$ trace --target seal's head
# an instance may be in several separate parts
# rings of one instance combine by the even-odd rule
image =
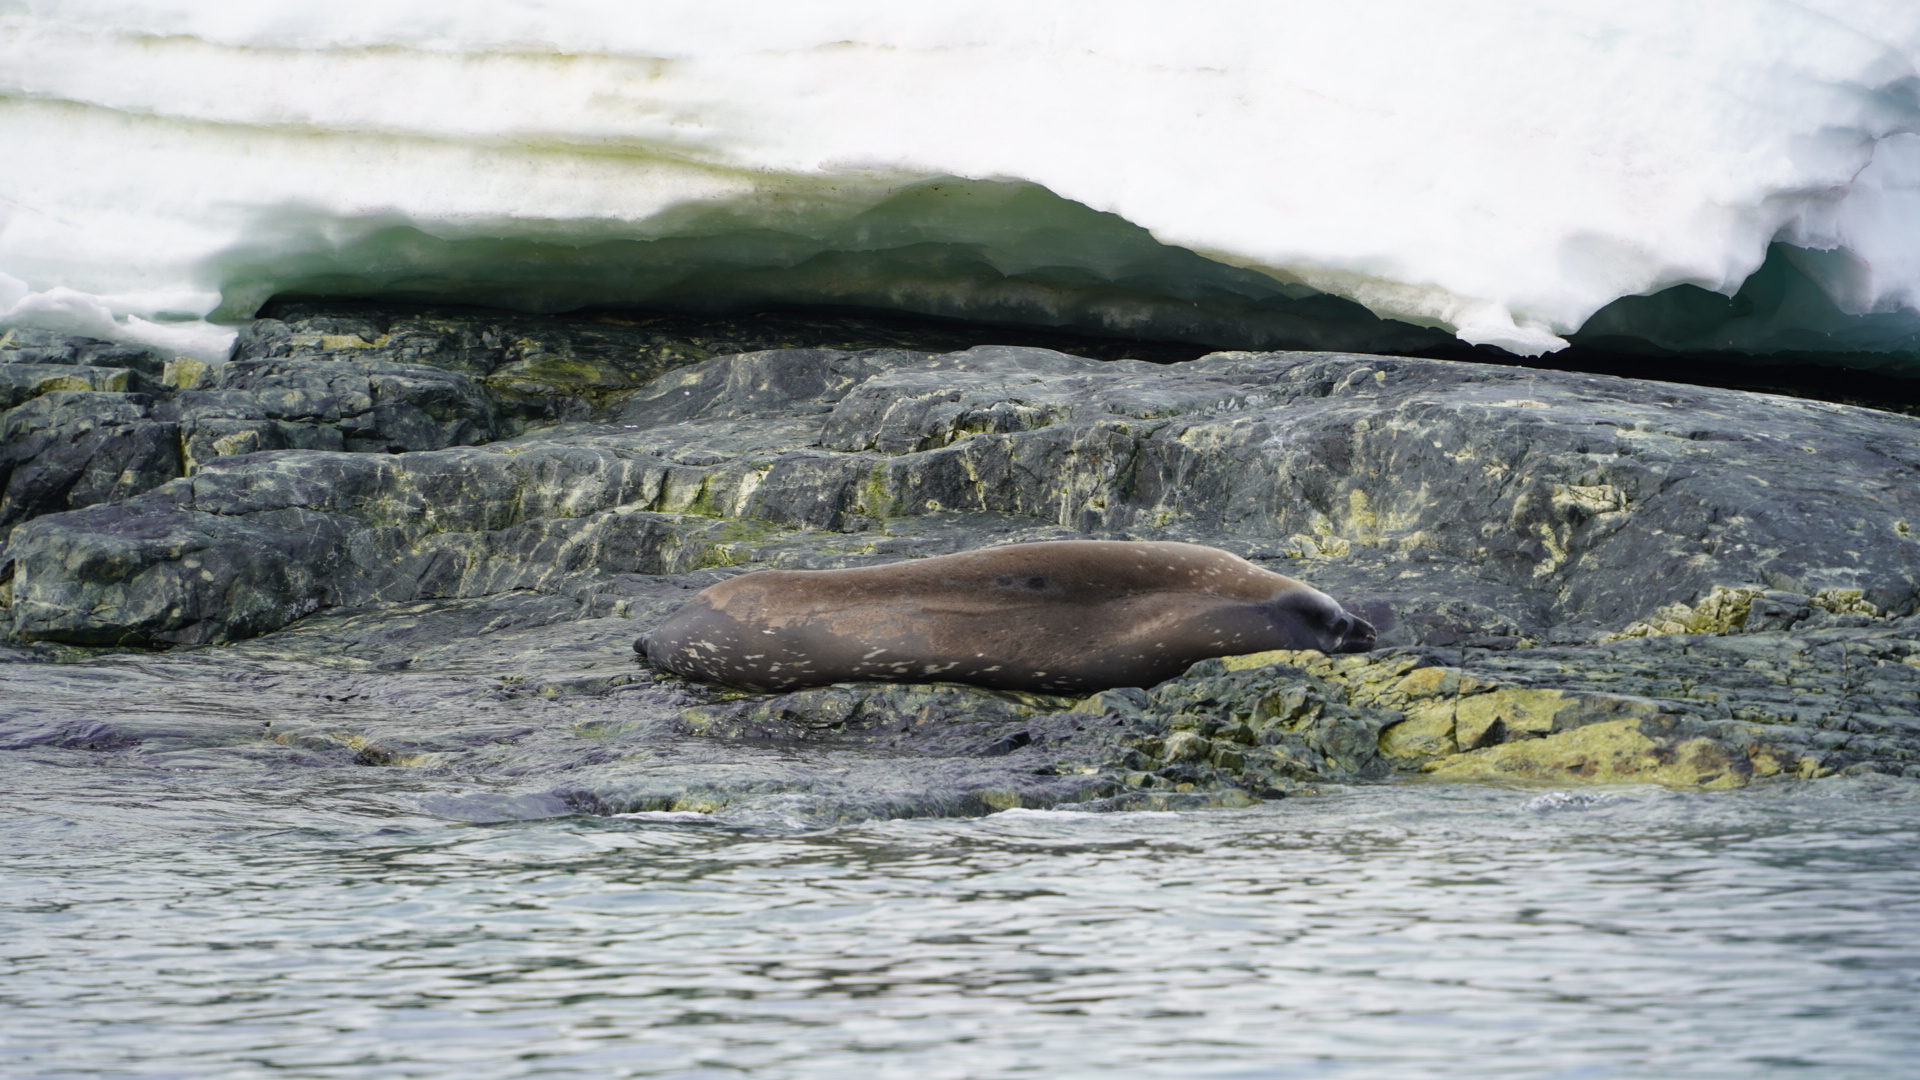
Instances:
[[[1365,652],[1375,647],[1376,631],[1372,623],[1349,612],[1328,595],[1310,587],[1301,586],[1288,591],[1268,605],[1268,615],[1286,636],[1303,643],[1298,647],[1315,649],[1327,653]]]
[[[1364,652],[1372,650],[1377,644],[1377,630],[1370,622],[1351,613],[1343,611],[1335,626],[1337,642],[1333,652]]]

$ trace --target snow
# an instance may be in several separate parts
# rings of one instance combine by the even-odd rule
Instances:
[[[750,0],[375,2],[0,0],[0,323],[58,326],[212,358],[262,300],[288,289],[464,299],[548,310],[588,303],[836,302],[1251,346],[1300,337],[1301,298],[1331,292],[1399,323],[1345,322],[1326,342],[1407,347],[1425,326],[1528,356],[1555,349],[1611,302],[1687,284],[1730,295],[1775,251],[1825,301],[1725,340],[1755,353],[1832,341],[1850,349],[1907,349],[1920,322],[1920,5],[1890,0],[1546,0],[1425,0],[904,4],[866,0],[798,4]],[[1631,324],[1631,303],[1602,320],[1655,341],[1666,329]]]

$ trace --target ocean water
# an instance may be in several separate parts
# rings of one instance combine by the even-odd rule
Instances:
[[[199,770],[91,764],[75,751],[10,753],[0,768],[0,1075],[11,1077],[676,1077],[1002,1077],[1890,1077],[1911,1074],[1920,1052],[1920,785],[1869,776],[1698,795],[1646,789],[1575,791],[1410,783],[1344,788],[1237,811],[1097,814],[1015,810],[983,818],[876,821],[822,828],[763,807],[734,815],[650,814],[466,825],[420,815],[392,770],[339,770],[236,783]]]

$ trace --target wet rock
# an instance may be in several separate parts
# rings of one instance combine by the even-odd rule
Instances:
[[[252,636],[278,628],[318,609],[329,592],[328,580],[344,563],[344,537],[324,515],[293,506],[252,518],[184,512],[167,498],[178,492],[162,489],[162,498],[113,503],[41,518],[15,530],[8,552],[16,560],[11,600],[17,638],[96,646],[190,644]]]

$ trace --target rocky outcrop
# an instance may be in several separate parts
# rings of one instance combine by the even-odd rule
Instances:
[[[143,349],[28,329],[13,329],[0,334],[0,442],[0,531],[25,518],[136,495],[181,474],[178,424],[152,415],[153,391],[160,389],[165,362]]]
[[[941,342],[964,348],[981,329],[779,314],[734,318],[663,315],[562,318],[334,303],[318,307],[284,302],[241,332],[230,363],[214,366],[187,359],[168,361],[145,349],[23,328],[0,334],[0,531],[31,517],[132,497],[220,458],[288,449],[396,453],[480,444],[571,419],[577,421],[624,400],[666,370],[727,354],[825,343],[854,348]]]
[[[275,627],[254,613],[255,587],[211,596],[187,575],[157,572],[193,552],[231,567],[285,565],[275,602],[289,620],[317,607],[547,586],[558,573],[659,572],[697,562],[718,521],[757,531],[818,530],[885,536],[892,521],[960,513],[992,513],[1094,535],[1184,537],[1228,546],[1328,587],[1384,624],[1388,643],[1512,645],[1658,631],[1663,613],[1731,586],[1770,604],[1843,596],[1863,614],[1912,612],[1920,561],[1914,420],[1866,410],[1719,391],[1435,361],[1316,354],[1218,355],[1172,367],[991,346],[937,357],[902,351],[786,350],[722,358],[664,375],[600,421],[569,424],[484,446],[371,456],[297,450],[216,459],[158,490],[99,509],[33,521],[14,533],[14,633],[29,640],[228,641]],[[285,376],[313,386],[311,412],[343,396],[306,366],[264,372],[252,362],[223,377],[239,382]],[[415,408],[394,424],[438,441],[478,421],[432,421]],[[126,613],[180,611],[168,623]],[[289,529],[310,541],[288,548]]]
[[[597,674],[555,700],[659,690],[639,719],[595,736],[622,745],[807,745],[858,756],[910,754],[957,763],[905,813],[1107,799],[1109,805],[1221,804],[1410,769],[1448,777],[1729,787],[1768,777],[1919,770],[1920,542],[1920,421],[1885,412],[1732,391],[1391,356],[1227,353],[1173,366],[1028,349],[784,348],[702,357],[654,327],[357,313],[258,322],[224,368],[172,372],[177,387],[45,390],[1,418],[22,496],[4,555],[10,635],[28,649],[294,641],[328,612],[492,605],[505,596],[546,596],[624,640],[663,617],[696,581],[759,566],[846,566],[1053,536],[1179,539],[1219,545],[1327,590],[1382,628],[1382,652],[1336,659],[1294,653],[1208,662],[1164,685],[1063,702],[950,687],[839,686],[777,697],[714,696],[606,655],[628,682]],[[370,762],[452,768],[458,753],[369,730]],[[611,782],[576,794],[582,807],[660,806]],[[85,425],[99,434],[65,486],[50,477]],[[176,454],[116,463],[107,448],[164,445]]]

